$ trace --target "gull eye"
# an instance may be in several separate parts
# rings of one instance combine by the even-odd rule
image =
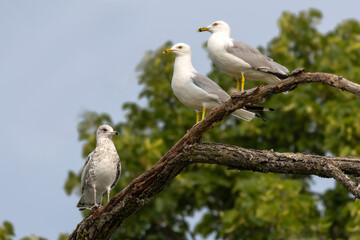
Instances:
[[[104,132],[108,131],[106,130],[108,129],[103,129]]]
[[[182,49],[182,46],[178,46],[178,49]]]
[[[218,24],[219,23],[214,23],[213,26],[217,26]]]

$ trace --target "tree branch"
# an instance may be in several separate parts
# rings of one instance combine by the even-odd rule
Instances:
[[[333,178],[335,174],[334,175],[333,169],[335,168],[342,172],[356,177],[360,175],[360,158],[352,157],[339,157],[321,156],[304,153],[279,153],[272,150],[262,150],[248,149],[236,146],[214,143],[202,143],[192,145],[185,148],[183,154],[190,163],[207,163],[227,166],[231,169],[255,171],[265,173],[271,172],[276,173],[307,175],[315,175],[326,178]],[[332,167],[328,167],[330,163]]]
[[[352,193],[355,197],[355,199],[358,198],[360,198],[360,192],[359,187],[360,185],[353,180],[337,167],[332,164],[333,163],[328,163],[327,166],[327,168],[331,174],[334,179],[335,179],[339,182]]]
[[[254,104],[260,102],[270,95],[293,90],[300,84],[315,82],[319,82],[360,96],[360,85],[354,83],[336,75],[324,73],[305,73],[301,69],[296,71],[287,79],[279,82],[232,94],[230,99],[220,106],[212,110],[204,120],[194,126],[151,168],[132,181],[127,187],[113,197],[110,202],[101,208],[93,211],[81,221],[68,239],[109,239],[116,230],[127,217],[138,210],[153,197],[157,194],[177,175],[188,165],[194,163],[208,163],[224,165],[240,170],[249,170],[263,172],[292,173],[308,175],[312,174],[324,177],[333,177],[344,185],[358,198],[359,194],[356,184],[346,174],[360,176],[360,158],[342,158],[315,156],[307,154],[296,153],[278,153],[270,151],[253,150],[219,144],[199,144],[203,134],[212,127],[214,123],[221,121],[233,112],[247,104]]]
[[[183,155],[185,155],[190,163],[207,163],[227,166],[231,169],[255,171],[265,173],[269,172],[290,174],[311,175],[315,175],[327,178],[334,178],[352,193],[356,198],[360,198],[360,192],[359,185],[352,179],[348,175],[355,177],[360,176],[360,158],[352,157],[334,157],[320,156],[303,153],[279,153],[272,150],[261,150],[247,149],[235,146],[212,143],[202,143],[193,145],[185,148]]]

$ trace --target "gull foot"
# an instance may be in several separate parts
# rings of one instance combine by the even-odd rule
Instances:
[[[95,210],[101,207],[101,205],[95,204],[91,207],[91,210]]]
[[[193,125],[193,127],[200,123],[202,120],[198,122]]]

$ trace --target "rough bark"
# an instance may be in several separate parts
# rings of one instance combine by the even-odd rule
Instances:
[[[231,169],[255,171],[265,173],[271,172],[276,173],[281,173],[305,175],[315,175],[326,178],[331,178],[335,176],[328,168],[329,164],[334,167],[340,170],[345,174],[351,175],[356,177],[360,175],[360,158],[354,157],[339,157],[321,156],[304,153],[279,153],[272,150],[260,150],[241,148],[241,147],[215,143],[200,143],[186,147],[183,154],[178,157],[186,159],[190,163],[207,163],[227,166]]]
[[[222,105],[216,108],[202,121],[191,128],[156,164],[131,182],[128,186],[112,198],[110,202],[101,208],[93,211],[81,221],[68,239],[109,239],[115,230],[121,225],[122,221],[135,212],[157,194],[177,175],[189,164],[198,163],[207,163],[225,165],[232,169],[257,171],[262,172],[291,173],[310,175],[317,175],[323,177],[333,177],[341,183],[359,199],[360,194],[357,184],[348,174],[358,178],[360,167],[360,158],[345,158],[317,156],[299,153],[278,153],[273,151],[245,149],[239,147],[220,144],[211,144],[199,143],[203,134],[212,127],[214,123],[219,122],[228,116],[235,110],[242,107],[246,104],[256,104],[271,95],[287,91],[292,91],[300,84],[315,82],[322,83],[360,96],[360,85],[333,74],[321,73],[306,73],[301,69],[293,73],[289,78],[277,83],[259,87],[231,95],[231,99]]]

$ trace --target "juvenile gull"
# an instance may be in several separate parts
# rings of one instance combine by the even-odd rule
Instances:
[[[97,130],[96,137],[97,141],[95,150],[89,154],[86,160],[81,179],[81,185],[82,195],[77,205],[79,210],[90,209],[93,207],[97,207],[101,206],[102,198],[107,191],[108,203],[109,199],[110,191],[117,183],[119,179],[121,171],[121,166],[120,159],[112,139],[112,135],[118,135],[118,132],[114,131],[113,128],[108,125],[101,125]]]
[[[192,65],[191,58],[191,49],[186,43],[178,43],[171,47],[171,49],[164,50],[163,53],[174,53],[175,57],[173,78],[171,84],[174,93],[181,102],[188,107],[196,111],[197,118],[196,119],[196,123],[198,123],[200,118],[199,114],[202,110],[202,121],[205,116],[206,109],[212,109],[220,105],[230,98],[230,97],[223,89],[210,79],[207,77],[198,73]],[[256,115],[255,113],[242,109],[238,109],[231,114],[243,120],[248,121],[252,120]],[[271,110],[271,109],[259,107],[263,110]]]
[[[207,46],[209,57],[217,67],[230,76],[235,77],[237,81],[237,93],[239,90],[240,83],[238,78],[241,78],[242,82],[241,91],[245,90],[244,89],[245,76],[247,80],[258,80],[270,83],[279,81],[288,77],[288,69],[285,67],[275,62],[270,58],[264,55],[256,49],[242,42],[235,40],[230,37],[230,27],[225,21],[217,21],[207,26],[198,29],[198,32],[208,31],[212,33],[208,41]]]

